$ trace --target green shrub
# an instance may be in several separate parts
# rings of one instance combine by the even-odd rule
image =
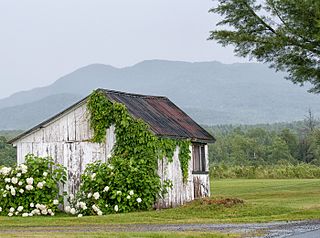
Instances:
[[[315,165],[300,163],[302,164],[293,165],[289,164],[271,165],[261,166],[263,165],[255,166],[240,166],[236,165],[232,166],[227,166],[222,164],[220,165],[211,165],[210,170],[210,175],[214,178],[222,179],[227,178],[243,178],[252,179],[256,178],[261,179],[282,179],[299,178],[303,179],[314,178],[320,178],[320,167]]]
[[[66,181],[66,169],[60,165],[55,164],[51,158],[42,158],[31,155],[27,155],[26,158],[25,163],[12,168],[10,167],[0,167],[0,215],[17,216],[50,215],[53,216],[57,210],[59,205],[63,200],[62,195],[59,195],[59,185]]]
[[[82,177],[82,183],[78,192],[74,200],[71,200],[71,207],[66,207],[65,211],[72,214],[87,215],[100,215],[121,212],[127,212],[139,210],[146,210],[152,207],[159,194],[158,193],[160,186],[156,177],[147,176],[150,172],[147,166],[143,165],[144,161],[125,160],[119,157],[113,157],[110,163],[104,163],[99,161],[88,165]]]

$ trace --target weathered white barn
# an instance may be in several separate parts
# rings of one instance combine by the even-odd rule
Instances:
[[[133,117],[142,119],[145,123],[149,124],[151,131],[159,137],[178,139],[190,139],[192,143],[190,149],[191,159],[189,163],[188,179],[184,183],[180,166],[179,155],[179,148],[177,148],[174,154],[173,162],[169,163],[166,158],[158,161],[158,173],[162,180],[171,180],[173,185],[167,196],[158,203],[158,207],[168,207],[180,205],[186,202],[202,196],[208,196],[210,193],[208,153],[208,148],[207,143],[211,143],[215,141],[214,137],[201,127],[166,97],[151,96],[132,94],[109,90],[104,90],[100,89],[110,101],[124,104]],[[108,157],[111,153],[116,140],[113,125],[106,130],[106,139],[105,143],[95,143],[89,142],[93,135],[93,131],[90,127],[88,119],[90,116],[87,110],[87,97],[55,116],[20,135],[10,142],[17,148],[17,160],[18,164],[23,163],[26,155],[30,153],[39,156],[51,156],[56,162],[66,166],[68,173],[68,182],[63,189],[70,194],[75,194],[80,184],[80,177],[87,164],[98,160],[107,161]]]

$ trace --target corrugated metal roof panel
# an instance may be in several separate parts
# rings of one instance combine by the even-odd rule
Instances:
[[[127,93],[109,90],[101,89],[111,101],[113,101],[124,104],[127,108],[130,114],[136,118],[140,118],[148,124],[153,132],[158,136],[174,138],[188,138],[194,141],[213,142],[215,141],[214,137],[211,135],[166,97],[158,96],[151,96]]]

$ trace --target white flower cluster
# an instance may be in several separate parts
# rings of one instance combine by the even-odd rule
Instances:
[[[47,182],[45,180],[47,179],[48,173],[44,171],[42,179],[38,177],[36,178],[30,177],[26,174],[28,171],[28,167],[24,163],[13,168],[5,167],[0,168],[0,205],[1,203],[1,198],[4,202],[7,199],[13,199],[18,196],[25,196],[27,197],[36,192],[41,190],[45,187]],[[47,204],[36,203],[37,201],[33,202],[28,205],[23,201],[24,206],[18,204],[12,205],[12,202],[10,207],[0,207],[0,212],[8,215],[9,217],[14,216],[18,216],[27,217],[37,215],[49,215],[53,216],[55,215],[52,209],[56,209],[60,202],[56,199],[51,202]],[[37,183],[34,181],[39,181]],[[15,200],[19,201],[20,199]]]
[[[111,190],[109,186],[105,186],[102,192],[102,193],[97,192],[82,193],[84,201],[85,200],[92,205],[93,202],[93,205],[89,207],[93,212],[99,216],[103,215],[105,210],[105,214],[110,212],[109,203],[108,205],[106,200],[105,202],[105,196],[103,193],[105,193]],[[84,213],[85,214],[89,214],[86,211],[88,208],[86,203],[82,201],[79,200],[75,203],[71,198],[70,202],[71,204],[75,204],[74,207],[70,206],[66,206],[65,208],[65,212],[68,213],[72,215],[78,215],[78,217],[82,217]],[[131,200],[129,199],[135,198],[135,200],[138,204],[142,202],[142,198],[135,196],[135,194],[133,190],[131,190],[127,193],[122,193],[124,192],[118,190],[113,193],[118,197],[122,197],[122,199]],[[114,205],[111,209],[115,212],[119,212],[121,205],[122,205],[120,200],[119,204]],[[105,208],[100,208],[97,204],[97,203],[101,204],[105,204],[104,205]],[[121,200],[124,201],[126,204],[126,200]],[[74,196],[71,197],[74,198]]]
[[[2,194],[2,197],[7,197],[8,194],[11,194],[12,196],[16,196],[18,191],[21,195],[22,194],[26,191],[24,190],[30,191],[34,189],[34,178],[30,177],[25,180],[19,180],[20,176],[21,178],[21,174],[25,173],[26,170],[27,172],[27,167],[22,165],[20,166],[21,170],[21,173],[17,173],[15,176],[17,177],[8,177],[4,178],[4,182],[6,183],[5,188],[0,189],[0,194]],[[1,173],[2,175],[7,174],[4,176],[10,176],[10,174],[14,171],[10,168],[5,167],[1,169]],[[45,179],[44,181],[38,182],[36,187],[39,189],[43,189],[43,188],[46,183]],[[9,172],[7,171],[11,171],[11,173]]]
[[[42,204],[38,204],[34,205],[34,203],[30,203],[30,208],[36,208],[31,211],[32,212],[27,212],[28,209],[26,209],[22,206],[18,206],[17,208],[11,207],[9,210],[8,216],[10,217],[15,215],[16,216],[20,215],[23,217],[27,217],[37,215],[49,215],[53,216],[55,215],[52,209],[48,209],[48,208],[46,205]],[[2,212],[2,208],[0,206],[0,212]],[[57,204],[59,203],[57,202],[53,202]],[[57,201],[56,199],[55,201]]]
[[[86,203],[82,202],[77,202],[76,207],[74,208],[70,206],[66,206],[64,210],[67,213],[71,213],[69,214],[74,215],[78,214],[78,217],[82,217],[83,215],[79,212],[87,210],[87,206]],[[100,211],[99,208],[98,210]]]
[[[32,210],[31,214],[36,215],[49,215],[53,216],[55,215],[53,211],[51,210],[53,209],[48,209],[48,207],[46,205],[42,204],[37,204],[36,203],[35,208],[36,209]]]
[[[0,170],[0,175],[6,176],[9,175],[10,171],[11,173],[11,168],[9,167],[2,167]]]
[[[99,207],[95,205],[92,205],[92,209],[97,213],[98,216],[104,215],[103,214]]]

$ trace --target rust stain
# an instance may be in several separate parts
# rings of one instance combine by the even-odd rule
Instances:
[[[157,136],[175,138],[188,138],[194,141],[214,142],[215,138],[193,120],[184,112],[166,97],[150,96],[134,94],[130,94],[116,91],[107,90],[103,90],[108,98],[112,101],[124,104],[127,108],[130,114],[137,118],[139,118],[149,124],[150,128]]]

